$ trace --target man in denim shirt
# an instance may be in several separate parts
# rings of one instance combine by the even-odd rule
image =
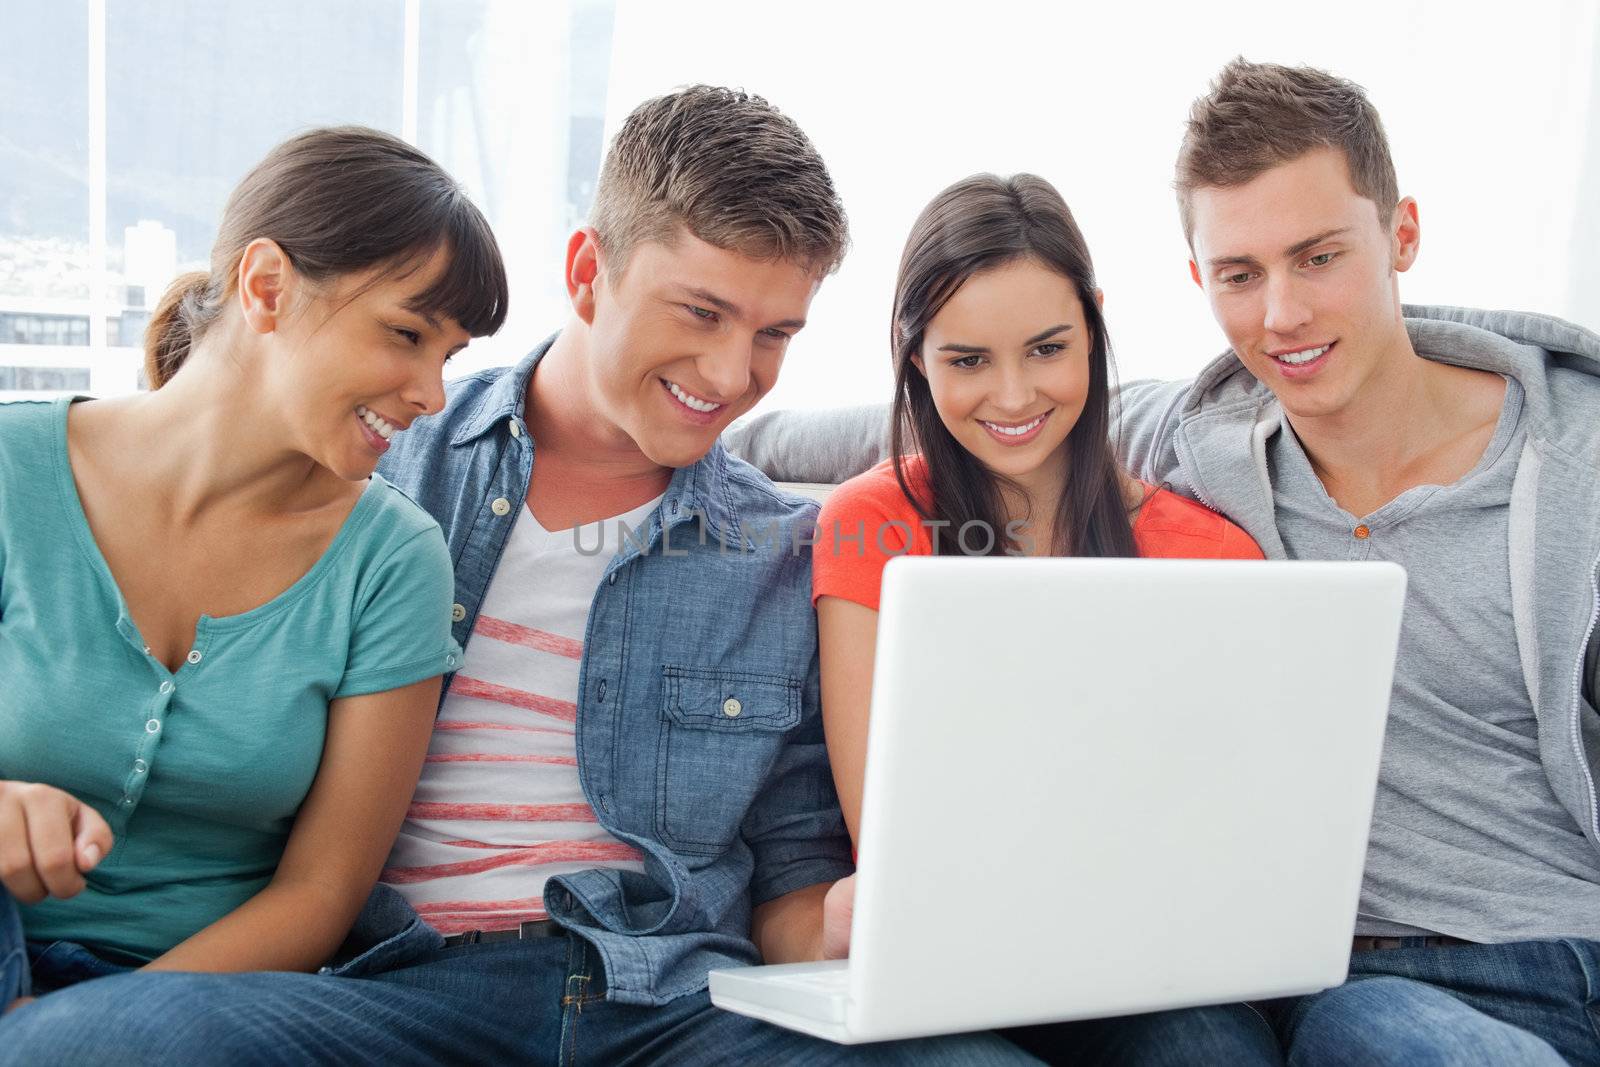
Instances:
[[[81,1062],[117,1062],[1006,1063],[1034,1061],[1001,1037],[983,1034],[855,1047],[837,1046],[711,1007],[705,986],[712,967],[823,957],[825,894],[853,868],[823,744],[808,544],[816,509],[724,451],[718,434],[773,387],[789,338],[801,328],[818,285],[844,255],[846,219],[824,165],[801,130],[760,98],[699,86],[644,103],[622,126],[601,174],[592,221],[569,239],[565,276],[573,313],[566,327],[519,363],[452,382],[446,410],[398,435],[379,469],[440,521],[457,571],[454,634],[467,654],[443,701],[429,761],[384,881],[351,939],[359,954],[319,975],[138,975],[99,980],[40,1000],[15,1052]],[[612,554],[589,553],[577,532],[624,515],[636,531]],[[378,412],[384,437],[416,413]],[[842,908],[828,943],[844,941]]]

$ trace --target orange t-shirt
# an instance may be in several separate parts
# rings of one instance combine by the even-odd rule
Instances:
[[[821,508],[813,554],[813,602],[823,596],[835,596],[878,610],[883,568],[896,555],[933,555],[933,531],[921,518],[898,484],[891,461],[886,461],[835,489]],[[1208,559],[1263,559],[1261,550],[1244,530],[1204,506],[1161,488],[1149,494],[1134,521],[1133,534],[1141,557]],[[926,465],[922,456],[909,456],[905,463],[908,485],[920,496],[927,488]],[[983,548],[984,535],[970,531],[965,543],[974,548]],[[941,538],[958,537],[958,532],[946,526],[938,531]]]

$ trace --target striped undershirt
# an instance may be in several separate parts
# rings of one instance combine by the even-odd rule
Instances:
[[[484,598],[463,663],[443,703],[414,800],[381,879],[407,897],[420,916],[443,934],[512,928],[524,921],[546,918],[542,894],[548,877],[598,867],[642,870],[640,854],[602,829],[580,786],[575,745],[576,703],[585,629],[594,592],[619,544],[618,523],[634,529],[647,521],[659,498],[622,515],[574,530],[548,531],[523,506]]]

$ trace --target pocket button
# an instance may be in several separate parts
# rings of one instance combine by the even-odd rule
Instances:
[[[739,716],[743,710],[741,702],[734,697],[730,697],[724,701],[722,707],[723,713],[730,718]]]

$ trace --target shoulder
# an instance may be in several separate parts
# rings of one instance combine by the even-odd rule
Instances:
[[[59,410],[58,402],[44,401],[19,401],[0,404],[0,482],[31,482],[49,476],[56,451],[54,441]]]
[[[1199,503],[1159,487],[1147,497],[1134,524],[1134,533],[1142,555],[1149,557],[1239,559],[1263,559],[1261,550],[1244,530],[1221,515]]]
[[[373,512],[369,525],[390,534],[395,541],[403,542],[430,532],[442,535],[439,524],[428,512],[400,487],[386,480],[378,473],[371,476],[374,484],[369,490]]]
[[[721,474],[728,499],[741,522],[756,524],[777,522],[781,523],[807,521],[816,517],[819,503],[810,497],[783,489],[756,467],[724,450],[722,454]]]
[[[0,444],[22,446],[37,445],[41,438],[50,436],[53,432],[58,411],[58,402],[30,400],[0,403]]]
[[[834,522],[851,523],[861,519],[916,519],[919,513],[901,486],[892,459],[883,461],[862,474],[848,480],[835,489],[822,508],[821,522],[826,525]],[[904,457],[903,463],[907,482],[914,493],[924,493],[927,487],[926,465],[921,455]]]
[[[453,568],[440,526],[433,517],[400,489],[375,473],[363,496],[362,506],[368,509],[357,544],[352,546],[355,566],[359,572],[371,576],[392,572],[405,572],[408,582],[429,587],[442,584],[453,589]]]

